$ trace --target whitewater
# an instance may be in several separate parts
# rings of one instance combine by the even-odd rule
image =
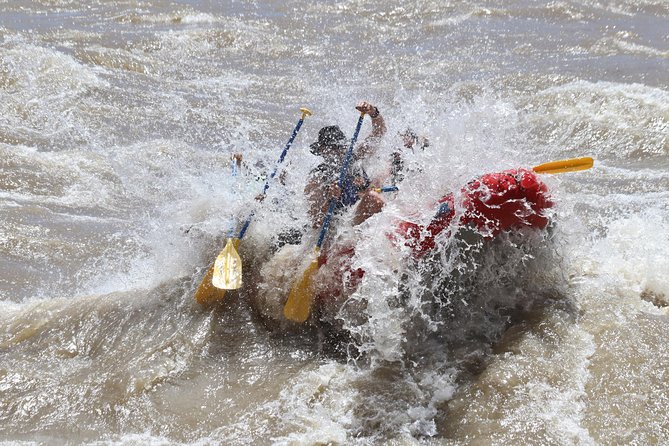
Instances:
[[[669,172],[669,5],[665,0],[437,1],[338,2],[165,0],[0,0],[0,445],[318,445],[669,444]],[[320,160],[308,150],[323,125],[338,125],[351,138],[359,115],[354,106],[363,99],[377,105],[388,125],[388,137],[376,160],[379,165],[391,155],[395,136],[409,127],[431,143],[409,159],[410,173],[382,211],[359,227],[338,219],[331,236],[357,242],[353,265],[367,272],[344,306],[328,309],[327,329],[314,323],[299,326],[279,322],[261,310],[284,299],[290,272],[300,269],[318,234],[306,230],[302,247],[274,252],[280,232],[309,226],[303,189],[309,172]],[[417,264],[386,237],[398,219],[430,220],[433,203],[482,174],[583,156],[595,158],[593,169],[543,177],[554,199],[549,230],[503,234],[492,242],[443,236],[428,261]],[[196,288],[231,233],[254,212],[253,221],[238,251],[244,262],[244,287],[210,309],[194,301]],[[255,201],[300,116],[300,106],[311,110],[264,202]],[[371,132],[369,117],[362,124],[361,139]],[[240,169],[233,168],[235,153],[244,156]]]

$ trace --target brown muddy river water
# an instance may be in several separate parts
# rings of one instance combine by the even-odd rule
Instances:
[[[0,0],[0,445],[327,445],[552,445],[669,444],[669,4],[666,0],[448,1],[276,1]],[[331,229],[331,236],[355,241],[353,264],[366,272],[344,304],[326,309],[303,326],[274,321],[292,279],[308,262],[318,231],[310,229],[303,189],[309,172],[320,160],[308,150],[322,126],[336,124],[351,138],[359,115],[353,106],[366,99],[379,108],[389,129],[368,169],[376,175],[398,144],[397,134],[408,127],[429,140],[429,147],[408,156],[401,191],[386,196],[385,210],[355,228],[344,213]],[[492,241],[443,235],[432,253],[418,263],[386,237],[398,218],[431,219],[433,202],[481,174],[582,156],[593,156],[596,165],[587,171],[543,176],[554,199],[549,230],[503,234]],[[254,211],[253,220],[238,251],[244,263],[244,286],[213,308],[204,308],[192,299],[198,284],[225,241]],[[282,166],[286,170],[260,205],[255,199],[300,116],[299,107],[312,109]],[[302,245],[273,254],[280,234],[306,227]],[[238,173],[230,164],[235,152],[244,156]],[[360,140],[371,132],[370,119],[365,117]]]

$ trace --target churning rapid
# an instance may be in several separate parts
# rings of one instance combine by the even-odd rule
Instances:
[[[339,2],[162,0],[10,0],[0,4],[0,444],[451,445],[480,444],[669,444],[669,122],[669,4],[666,0],[440,1]],[[303,190],[308,173],[320,160],[308,151],[322,126],[336,124],[351,138],[359,115],[353,107],[359,100],[370,100],[383,114],[389,129],[376,163],[386,163],[407,126],[429,140],[429,147],[412,155],[399,192],[387,196],[385,210],[355,228],[346,213],[333,226],[331,237],[356,242],[352,265],[366,272],[342,305],[329,309],[327,323],[287,324],[260,311],[286,299],[286,285],[307,262],[317,234],[307,229],[301,245],[275,251],[280,232],[309,227]],[[596,165],[587,171],[543,176],[554,200],[548,229],[512,231],[489,240],[476,233],[443,234],[430,254],[418,262],[386,236],[400,218],[428,223],[437,200],[483,174],[581,156],[593,156]],[[238,251],[244,262],[244,286],[211,309],[200,306],[192,296],[226,239],[255,210],[253,221]],[[264,202],[255,200],[298,119],[300,106],[311,110]],[[244,160],[236,173],[231,158],[239,152]],[[360,138],[372,130],[366,118]]]

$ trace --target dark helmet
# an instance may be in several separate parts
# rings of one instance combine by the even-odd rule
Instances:
[[[310,152],[318,156],[324,148],[339,147],[343,148],[346,143],[346,136],[338,126],[326,126],[319,131],[318,140],[310,145]]]

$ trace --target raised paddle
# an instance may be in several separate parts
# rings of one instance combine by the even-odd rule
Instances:
[[[304,322],[308,318],[314,297],[314,290],[312,285],[313,277],[319,268],[319,253],[329,226],[336,204],[336,199],[331,199],[327,213],[323,222],[318,240],[311,263],[300,279],[293,286],[290,291],[288,298],[284,307],[284,316],[289,320],[300,323]],[[340,172],[339,183],[340,190],[344,188],[344,183],[356,141],[362,125],[365,113],[361,112],[354,134],[347,152]]]
[[[237,250],[241,240],[244,236],[254,215],[252,212],[245,222],[237,238],[229,237],[225,246],[205,275],[195,294],[196,301],[203,305],[209,304],[224,298],[226,290],[239,288],[242,284],[242,262]],[[278,160],[271,175],[266,179],[261,196],[265,194],[269,187],[270,182],[274,177],[299,131],[306,117],[312,115],[311,111],[305,108],[300,108],[301,116]]]
[[[215,287],[226,290],[237,289],[242,286],[242,266],[241,259],[236,250],[238,248],[240,240],[244,237],[254,215],[253,211],[243,225],[234,244],[229,238],[225,247],[215,261],[212,283]],[[289,140],[283,150],[270,176],[267,178],[260,196],[264,197],[269,187],[271,181],[275,176],[278,170],[302,125],[305,117],[312,114],[307,108],[301,108],[302,115],[295,128]]]
[[[563,173],[586,170],[593,167],[594,161],[592,157],[583,157],[550,162],[536,166],[532,169],[535,173],[548,174],[552,174]]]

